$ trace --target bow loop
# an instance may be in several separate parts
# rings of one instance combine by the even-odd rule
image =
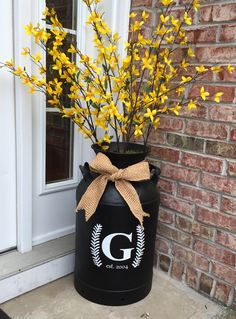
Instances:
[[[143,226],[143,218],[150,215],[144,212],[137,193],[130,181],[141,181],[150,179],[150,175],[149,166],[147,162],[140,162],[136,164],[130,166],[124,169],[119,169],[111,163],[110,159],[105,155],[99,152],[96,157],[90,164],[90,168],[92,171],[100,174],[89,186],[86,191],[83,195],[76,209],[77,213],[80,210],[85,210],[85,215],[86,221],[93,215],[105,190],[108,180],[114,182],[117,190],[126,202],[134,216],[138,219],[141,225]]]

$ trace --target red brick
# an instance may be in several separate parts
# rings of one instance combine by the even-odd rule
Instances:
[[[160,124],[158,129],[164,130],[167,131],[176,131],[178,132],[183,130],[183,119],[169,117],[165,116],[167,117],[162,116],[161,119]]]
[[[160,181],[159,179],[158,185],[161,191],[165,191],[164,192],[172,194],[176,192],[176,189],[177,187],[175,182],[161,178],[160,177]]]
[[[181,216],[176,216],[175,221],[176,221],[175,224],[177,228],[183,231],[187,232],[196,236],[212,240],[214,235],[214,230],[210,227],[205,226],[199,223],[194,220],[187,219]]]
[[[210,101],[214,101],[214,97],[217,92],[223,92],[221,99],[222,102],[232,102],[234,99],[235,92],[234,87],[218,86],[214,86],[204,85],[205,90],[209,92],[210,94],[209,98],[207,99]],[[201,87],[202,86],[196,85],[194,86],[193,86],[190,92],[190,97],[198,97]],[[223,127],[219,127],[219,129],[223,130]],[[215,127],[216,129],[217,127],[217,123]],[[205,123],[208,124],[209,126],[209,123]],[[235,50],[236,52],[236,47]]]
[[[207,243],[199,240],[196,240],[194,244],[193,249],[199,253],[204,255],[210,258],[218,261],[228,265],[234,266],[235,264],[236,259],[236,255],[229,251],[218,247],[214,244]]]
[[[206,187],[207,188],[220,192],[228,193],[229,194],[235,196],[236,194],[236,179],[213,175],[206,173],[205,172],[202,176],[202,182],[201,180],[202,185]]]
[[[195,222],[194,222],[192,230],[192,234],[196,236],[201,237],[207,239],[213,240],[214,234],[214,229],[210,227],[207,227],[199,223]]]
[[[171,261],[171,260],[168,256],[162,255],[160,255],[159,258],[159,265],[160,269],[166,272],[170,271],[169,270],[170,265]]]
[[[186,283],[191,287],[195,289],[196,289],[197,285],[198,278],[198,274],[196,270],[194,268],[188,267],[187,266],[186,277]]]
[[[185,246],[190,246],[191,242],[191,236],[188,234],[186,234],[168,226],[161,223],[159,223],[158,226],[158,233],[163,236],[167,238],[177,242]]]
[[[236,4],[227,4],[225,5],[217,5],[202,7],[200,10],[200,21],[203,22],[209,22],[214,21],[218,22],[227,21],[232,21],[236,20]]]
[[[236,4],[227,4],[225,5],[213,6],[212,15],[212,20],[217,22],[228,21],[235,21],[236,19]]]
[[[215,47],[200,47],[196,48],[196,57],[198,61],[204,63],[208,63],[210,60],[212,63],[216,63],[220,62],[223,63],[228,62],[233,63],[231,62],[236,62],[236,50],[235,46],[226,46],[222,47],[222,46],[217,47],[213,46]]]
[[[208,271],[209,265],[209,263],[207,259],[199,255],[198,255],[191,250],[188,250],[182,247],[175,245],[173,255],[174,253],[174,257],[181,261],[181,262],[186,263],[193,266],[201,269],[204,271]]]
[[[194,202],[194,203],[210,207],[217,208],[219,203],[219,195],[216,194],[208,191],[197,188],[180,185],[179,184],[178,192],[178,196],[182,197],[183,198]]]
[[[236,123],[236,107],[223,105],[217,104],[219,105],[210,106],[209,109],[209,116],[210,120],[226,122],[229,122]]]
[[[223,195],[221,203],[221,210],[225,212],[236,216],[236,200],[235,198],[225,197]]]
[[[227,135],[227,131],[225,125],[211,123],[198,121],[188,120],[187,123],[186,130],[185,128],[185,133],[192,135],[198,136],[205,137],[220,139],[226,139]]]
[[[220,173],[222,170],[223,164],[223,160],[216,159],[211,157],[202,156],[190,153],[183,153],[182,160],[182,164],[186,166],[194,167],[195,168],[199,168],[205,171],[213,173]]]
[[[233,250],[236,251],[236,235],[234,235],[230,233],[226,233],[222,231],[218,230],[217,229],[216,237],[215,241],[220,244]]]
[[[206,6],[208,7],[204,7],[200,9],[200,15],[199,13],[200,19],[200,21],[203,22],[207,22],[212,21],[212,13],[213,7],[211,6]]]
[[[132,1],[131,7],[146,6],[150,6],[151,8],[152,4],[152,0],[132,0]]]
[[[212,211],[208,209],[200,207],[197,207],[196,212],[196,216],[197,220],[206,224],[212,225],[217,227],[226,229],[232,232],[236,232],[236,218],[232,216],[227,215],[220,212],[214,211]]]
[[[228,165],[228,169],[227,171],[228,175],[235,177],[236,177],[236,163],[234,162],[229,162]]]
[[[230,74],[227,68],[228,67],[222,67],[222,71],[218,74],[220,80],[228,82],[235,82],[236,76],[236,69],[235,67],[234,71],[231,73]]]
[[[205,274],[202,273],[200,279],[200,288],[199,286],[200,291],[201,291],[207,294],[208,295],[210,295],[212,288],[213,282],[213,278],[210,277]]]
[[[178,163],[180,153],[178,150],[174,150],[170,148],[162,147],[151,146],[151,156],[153,156],[159,159],[168,161],[176,163],[177,161]]]
[[[168,224],[172,224],[174,219],[174,213],[171,212],[166,210],[161,207],[160,207],[159,211],[159,215],[158,217],[161,222]]]
[[[181,213],[185,215],[192,216],[194,211],[194,205],[188,202],[167,194],[161,194],[161,204],[166,207],[172,209]]]
[[[232,128],[230,132],[230,137],[231,141],[236,141],[236,128]]]
[[[231,42],[236,41],[236,25],[224,25],[221,30],[220,41],[227,42]]]
[[[224,280],[224,281],[228,282],[232,285],[236,285],[236,269],[231,268],[226,266],[226,265],[219,264],[217,263],[213,263],[213,266],[212,273],[217,277]]]
[[[207,140],[206,143],[205,153],[207,154],[219,156],[226,158],[236,159],[236,150],[235,143],[224,142],[214,141]]]
[[[179,229],[186,232],[190,233],[192,232],[193,224],[193,220],[187,219],[188,218],[184,218],[181,216],[176,216],[175,221],[175,226]]]
[[[165,142],[165,133],[158,130],[152,130],[152,131],[149,137],[149,143],[154,144],[164,144]]]
[[[216,38],[216,28],[215,26],[213,27],[203,27],[192,30],[187,32],[186,34],[189,43],[198,43],[211,42],[215,42]]]
[[[171,276],[176,279],[179,280],[181,280],[184,272],[184,264],[177,260],[174,260],[172,266]]]
[[[166,240],[159,238],[156,241],[156,249],[159,251],[167,254],[169,249],[169,244]]]
[[[215,293],[214,298],[223,303],[226,304],[228,299],[231,288],[231,287],[223,283],[217,282],[216,286],[216,290]]]
[[[170,178],[174,180],[178,180],[184,182],[192,184],[196,184],[198,180],[198,176],[199,172],[195,170],[185,168],[171,164],[163,164],[162,171],[162,175],[168,178]]]
[[[204,271],[208,272],[209,268],[209,261],[204,257],[200,255],[196,255],[195,258],[195,263],[196,267]]]

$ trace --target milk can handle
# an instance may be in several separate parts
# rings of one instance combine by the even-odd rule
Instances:
[[[149,164],[149,166],[151,174],[151,180],[155,183],[157,183],[159,179],[161,172],[160,168],[156,166],[152,165],[154,164]]]

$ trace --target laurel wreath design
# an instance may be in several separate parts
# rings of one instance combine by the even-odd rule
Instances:
[[[139,266],[141,262],[143,254],[144,254],[145,246],[145,234],[143,229],[139,224],[136,228],[137,236],[137,240],[136,253],[134,261],[132,262],[132,266],[135,268]]]
[[[100,237],[102,229],[102,225],[100,224],[96,224],[93,229],[92,235],[91,238],[91,246],[90,246],[92,258],[93,259],[93,263],[98,267],[100,267],[102,264],[102,262],[100,258]]]

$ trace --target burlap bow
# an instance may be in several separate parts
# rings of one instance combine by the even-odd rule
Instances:
[[[116,188],[128,205],[130,209],[133,214],[139,221],[142,226],[143,224],[143,218],[150,215],[143,211],[138,195],[135,189],[129,181],[139,181],[146,180],[150,179],[150,175],[149,166],[147,162],[143,161],[136,164],[130,166],[124,169],[119,169],[113,165],[107,156],[101,153],[98,153],[95,159],[91,162],[89,166],[92,171],[100,174],[89,186],[84,194],[81,199],[76,209],[77,213],[80,210],[85,210],[85,215],[86,221],[93,215],[104,192],[107,184],[108,180],[114,182]]]

